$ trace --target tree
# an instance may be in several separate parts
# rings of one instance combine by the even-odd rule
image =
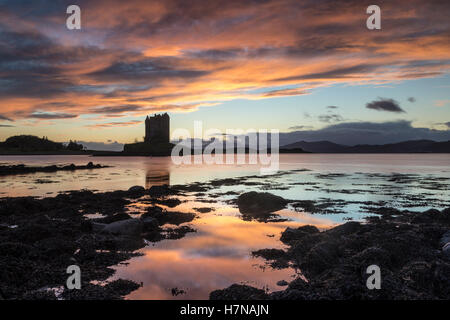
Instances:
[[[82,144],[75,143],[77,142],[75,141],[70,140],[70,141],[66,148],[67,150],[76,151],[80,151],[84,149],[82,148],[84,148]]]

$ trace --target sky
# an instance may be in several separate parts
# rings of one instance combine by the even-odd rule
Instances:
[[[0,140],[19,134],[33,134],[62,142],[72,140],[114,145],[141,140],[144,134],[143,121],[148,114],[168,112],[171,117],[171,129],[184,128],[193,131],[194,121],[202,121],[204,129],[278,129],[287,143],[300,138],[309,141],[326,140],[345,144],[368,143],[386,143],[412,139],[450,140],[450,42],[449,1],[375,1],[381,9],[381,30],[369,30],[366,26],[366,9],[374,1],[290,0],[163,0],[159,1],[117,0],[60,0],[10,1],[0,0]],[[81,30],[70,30],[66,27],[67,7],[73,3],[81,7]]]

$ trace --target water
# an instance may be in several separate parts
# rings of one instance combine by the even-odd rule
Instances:
[[[143,255],[129,260],[126,265],[117,265],[115,278],[123,278],[143,282],[144,286],[129,295],[128,299],[204,299],[213,290],[223,288],[235,283],[245,283],[271,291],[283,289],[275,284],[280,280],[290,280],[300,271],[289,268],[275,271],[264,261],[251,255],[251,251],[266,248],[284,248],[279,239],[281,232],[288,226],[294,227],[309,224],[325,229],[350,219],[359,220],[368,215],[373,214],[371,208],[386,206],[419,211],[434,208],[450,207],[450,154],[286,154],[280,156],[280,174],[268,176],[261,176],[257,165],[174,165],[170,158],[62,156],[1,156],[1,164],[23,163],[28,165],[73,164],[85,164],[90,161],[113,167],[101,169],[71,172],[43,173],[0,177],[0,196],[53,196],[62,191],[86,189],[101,191],[125,190],[134,185],[149,186],[163,184],[187,184],[195,182],[207,183],[213,180],[238,177],[235,183],[217,183],[205,193],[190,192],[186,194],[181,205],[167,210],[194,212],[194,208],[214,208],[210,213],[197,213],[197,218],[188,224],[197,231],[177,240],[166,240],[151,244],[140,250]],[[313,214],[293,204],[278,212],[275,219],[264,220],[244,219],[237,208],[229,202],[239,194],[252,190],[269,192],[294,200],[313,200],[319,209]],[[137,213],[144,208],[139,201],[129,206],[130,213]],[[172,296],[171,289],[175,287],[186,291],[184,295]]]
[[[0,177],[0,196],[44,196],[48,194],[56,194],[62,191],[85,189],[104,191],[127,189],[134,185],[150,186],[156,184],[183,184],[198,181],[206,181],[214,179],[259,174],[259,165],[174,165],[169,157],[156,158],[148,157],[92,157],[80,155],[81,156],[0,156],[0,164],[24,164],[38,166],[57,164],[74,164],[79,165],[86,164],[90,161],[113,167],[97,170],[69,172],[45,173]],[[427,175],[435,175],[448,178],[450,173],[450,154],[282,154],[280,158],[280,170],[288,170],[306,168],[312,170],[312,173],[341,173],[352,174],[357,172],[386,174],[397,173]],[[37,179],[50,180],[43,184],[36,184]]]

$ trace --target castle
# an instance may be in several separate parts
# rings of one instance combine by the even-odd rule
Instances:
[[[145,134],[144,141],[124,145],[124,149],[122,154],[129,155],[161,156],[170,156],[173,146],[170,142],[170,116],[165,112],[164,114],[158,114],[151,116],[147,116],[145,120]]]
[[[169,114],[165,113],[161,115],[157,114],[153,116],[149,117],[147,115],[145,122],[145,135],[144,142],[160,142],[169,143],[170,139],[170,119]]]

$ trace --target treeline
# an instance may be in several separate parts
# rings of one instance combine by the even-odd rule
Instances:
[[[17,136],[10,137],[3,142],[0,142],[0,150],[4,151],[15,152],[42,152],[77,151],[83,151],[84,147],[76,142],[71,140],[67,145],[49,140],[47,137],[40,137],[29,135],[21,135]]]

